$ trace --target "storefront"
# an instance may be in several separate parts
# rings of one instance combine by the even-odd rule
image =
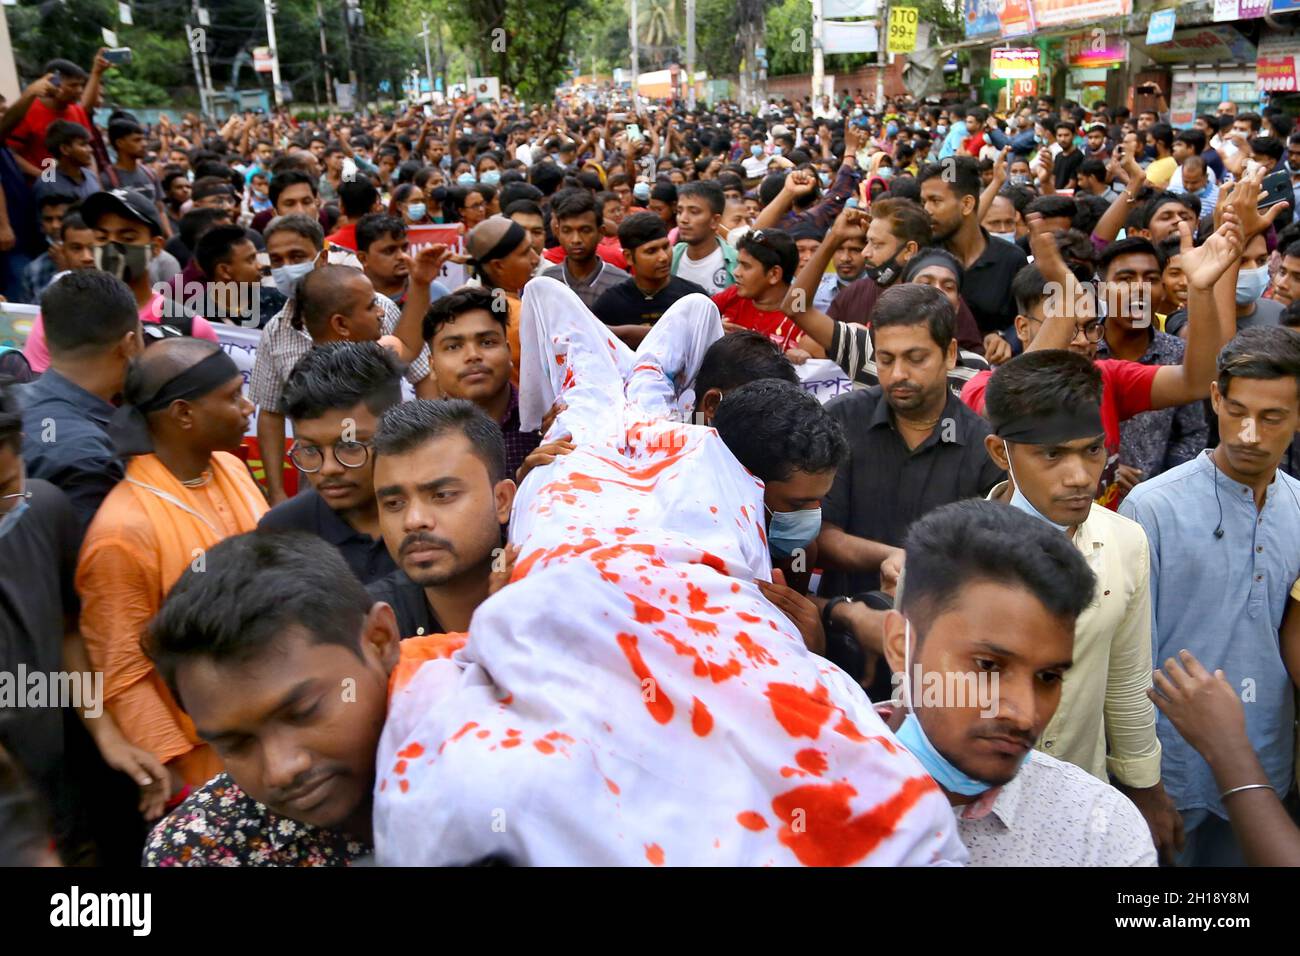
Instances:
[[[1171,71],[1170,122],[1176,128],[1191,128],[1198,113],[1215,113],[1218,103],[1229,101],[1236,103],[1239,111],[1258,111],[1263,99],[1257,85],[1257,48],[1238,30],[1223,24],[1210,24],[1176,31],[1168,43],[1146,45],[1134,40],[1148,57]]]
[[[1259,44],[1257,66],[1257,86],[1271,104],[1279,107],[1292,116],[1300,114],[1300,33],[1284,32],[1269,32],[1262,36]]]
[[[1064,41],[1064,60],[1065,64],[1064,97],[1090,109],[1097,102],[1113,103],[1119,101],[1117,97],[1122,80],[1119,69],[1129,60],[1129,44],[1127,38],[1117,32],[1109,33],[1100,29],[1068,36]]]

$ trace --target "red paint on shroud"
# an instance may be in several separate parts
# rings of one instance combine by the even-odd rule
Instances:
[[[710,567],[724,575],[729,575],[728,567],[723,559],[708,552],[702,552],[701,557],[697,563],[703,564]]]
[[[413,759],[420,757],[425,753],[425,748],[418,742],[412,742],[408,746],[397,752],[397,756],[402,758]],[[457,740],[466,731],[462,727],[462,731],[452,738]],[[472,721],[469,726],[476,726]]]
[[[740,631],[736,638],[738,644],[752,662],[759,664],[777,665],[777,659],[764,648],[756,643],[746,632]]]
[[[399,781],[399,787],[402,793],[408,792],[410,785],[409,781],[404,778]]]
[[[785,823],[777,836],[805,866],[847,866],[861,861],[896,830],[899,821],[926,794],[939,788],[930,776],[908,778],[895,794],[880,804],[855,817],[849,802],[858,792],[847,782],[803,785],[774,798],[772,808],[778,819]],[[797,830],[792,825],[796,820],[801,824]]]
[[[534,741],[534,747],[543,754],[553,754],[556,749],[554,745],[547,741],[539,739],[539,740]]]
[[[821,776],[827,768],[828,764],[824,752],[811,748],[806,748],[796,753],[796,761],[801,768],[816,776]]]
[[[752,831],[758,832],[768,828],[768,823],[762,815],[754,811],[743,811],[736,816],[737,822],[742,826]]]
[[[666,724],[672,719],[674,708],[664,689],[653,676],[640,654],[636,636],[621,632],[616,639],[628,660],[633,672],[644,687],[644,682],[648,680],[652,682],[652,699],[644,701],[647,708],[654,720],[661,724]]]
[[[691,715],[692,721],[692,728],[699,737],[707,736],[712,730],[714,722],[710,712],[705,704],[697,698],[693,698],[693,703]]]
[[[636,623],[649,624],[657,623],[664,620],[666,615],[664,611],[649,604],[633,594],[625,592],[633,604]]]
[[[504,748],[512,748],[521,745],[522,739],[517,737],[513,737],[502,741],[501,746]]]
[[[822,725],[826,723],[836,708],[830,703],[827,688],[819,683],[811,693],[796,685],[781,683],[770,683],[766,692],[777,720],[790,736],[816,739],[819,735]]]
[[[621,791],[619,787],[615,782],[608,778],[605,778],[605,784],[612,794],[619,795]]]
[[[645,852],[647,860],[652,864],[656,866],[660,866],[664,865],[664,850],[656,843],[645,845]]]

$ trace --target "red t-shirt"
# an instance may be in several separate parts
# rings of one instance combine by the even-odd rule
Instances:
[[[1099,486],[1098,503],[1113,510],[1117,508],[1120,496],[1115,476],[1119,461],[1120,439],[1120,423],[1140,413],[1151,410],[1151,392],[1153,381],[1160,367],[1119,359],[1099,359],[1094,362],[1102,376],[1101,415],[1107,452],[1107,463]],[[980,371],[962,387],[961,400],[982,416],[985,412],[985,390],[992,371]]]
[[[336,231],[326,237],[326,242],[354,252],[356,251],[356,224],[350,224],[341,227]]]
[[[802,332],[781,310],[762,310],[756,307],[753,300],[738,297],[738,286],[733,285],[714,295],[712,299],[719,309],[723,320],[761,333],[784,351],[794,347]]]
[[[604,261],[624,271],[629,271],[626,259],[619,243],[617,237],[605,237],[600,240],[596,248],[596,255]],[[554,246],[544,250],[543,257],[546,261],[557,264],[563,262],[567,256],[563,246]]]
[[[18,155],[38,168],[45,159],[51,156],[45,145],[47,127],[58,118],[80,124],[90,132],[92,125],[83,107],[76,103],[68,105],[60,114],[44,104],[40,99],[35,99],[21,122],[8,137],[8,146]]]

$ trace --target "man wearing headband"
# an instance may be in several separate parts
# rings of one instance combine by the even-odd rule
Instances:
[[[1169,859],[1182,843],[1181,823],[1161,785],[1160,756],[1153,706],[1146,694],[1152,683],[1150,563],[1141,527],[1092,501],[1107,457],[1101,414],[1102,375],[1093,362],[1066,350],[1034,350],[1011,360],[994,373],[988,387],[987,412],[994,433],[984,439],[989,456],[1012,477],[991,489],[989,500],[1002,501],[1067,535],[1089,564],[1098,580],[1095,598],[1080,612],[1075,626],[1074,665],[1065,678],[1058,710],[1041,734],[1038,745],[1045,753],[1074,764],[1105,781],[1108,773],[1141,810],[1162,853]]]
[[[519,319],[522,305],[520,297],[524,286],[534,274],[540,259],[526,230],[519,224],[502,216],[492,216],[474,227],[466,237],[466,249],[484,287],[500,294],[497,298],[503,299],[508,313],[507,337],[514,366],[511,376],[511,382],[517,386],[520,357],[519,334]]]
[[[898,609],[884,614],[885,654],[898,679],[890,724],[898,738],[942,788],[957,816],[959,832],[973,866],[1155,866],[1157,856],[1141,817],[1130,802],[1108,784],[1034,746],[1065,707],[1068,682],[1080,660],[1074,624],[1100,589],[1086,562],[1062,536],[1023,514],[978,500],[946,505],[921,519],[908,533],[905,574],[899,589]]]
[[[1231,204],[1225,213],[1223,225],[1203,245],[1193,248],[1189,231],[1183,233],[1182,265],[1189,281],[1189,331],[1183,361],[1178,365],[1153,366],[1120,359],[1095,360],[1103,381],[1101,412],[1107,458],[1097,490],[1098,501],[1112,510],[1118,506],[1119,492],[1115,477],[1120,453],[1120,423],[1142,412],[1182,405],[1208,396],[1216,352],[1231,336],[1235,327],[1231,302],[1242,241],[1238,215]],[[1035,214],[1030,223],[1035,262],[1013,284],[1019,310],[1015,328],[1027,350],[1067,348],[1092,361],[1103,332],[1094,299],[1069,271],[1054,239]],[[984,412],[984,393],[991,373],[977,373],[962,390],[962,400],[978,412]]]
[[[187,567],[202,567],[205,550],[224,538],[253,529],[268,506],[244,464],[236,456],[254,407],[242,395],[243,375],[221,347],[191,338],[173,338],[156,343],[130,365],[123,390],[123,400],[108,428],[120,455],[129,458],[125,479],[110,492],[89,528],[77,570],[77,590],[83,597],[81,627],[92,666],[104,674],[104,702],[130,743],[155,755],[170,770],[169,794],[176,795],[187,786],[199,786],[222,769],[220,762],[195,731],[144,655],[139,641],[170,587]]]

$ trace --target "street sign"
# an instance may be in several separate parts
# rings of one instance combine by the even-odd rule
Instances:
[[[1033,48],[1005,48],[991,50],[991,78],[1005,80],[1026,79],[1039,76],[1040,51]]]
[[[918,9],[909,7],[891,7],[889,11],[887,53],[910,53],[916,51],[919,18]]]

